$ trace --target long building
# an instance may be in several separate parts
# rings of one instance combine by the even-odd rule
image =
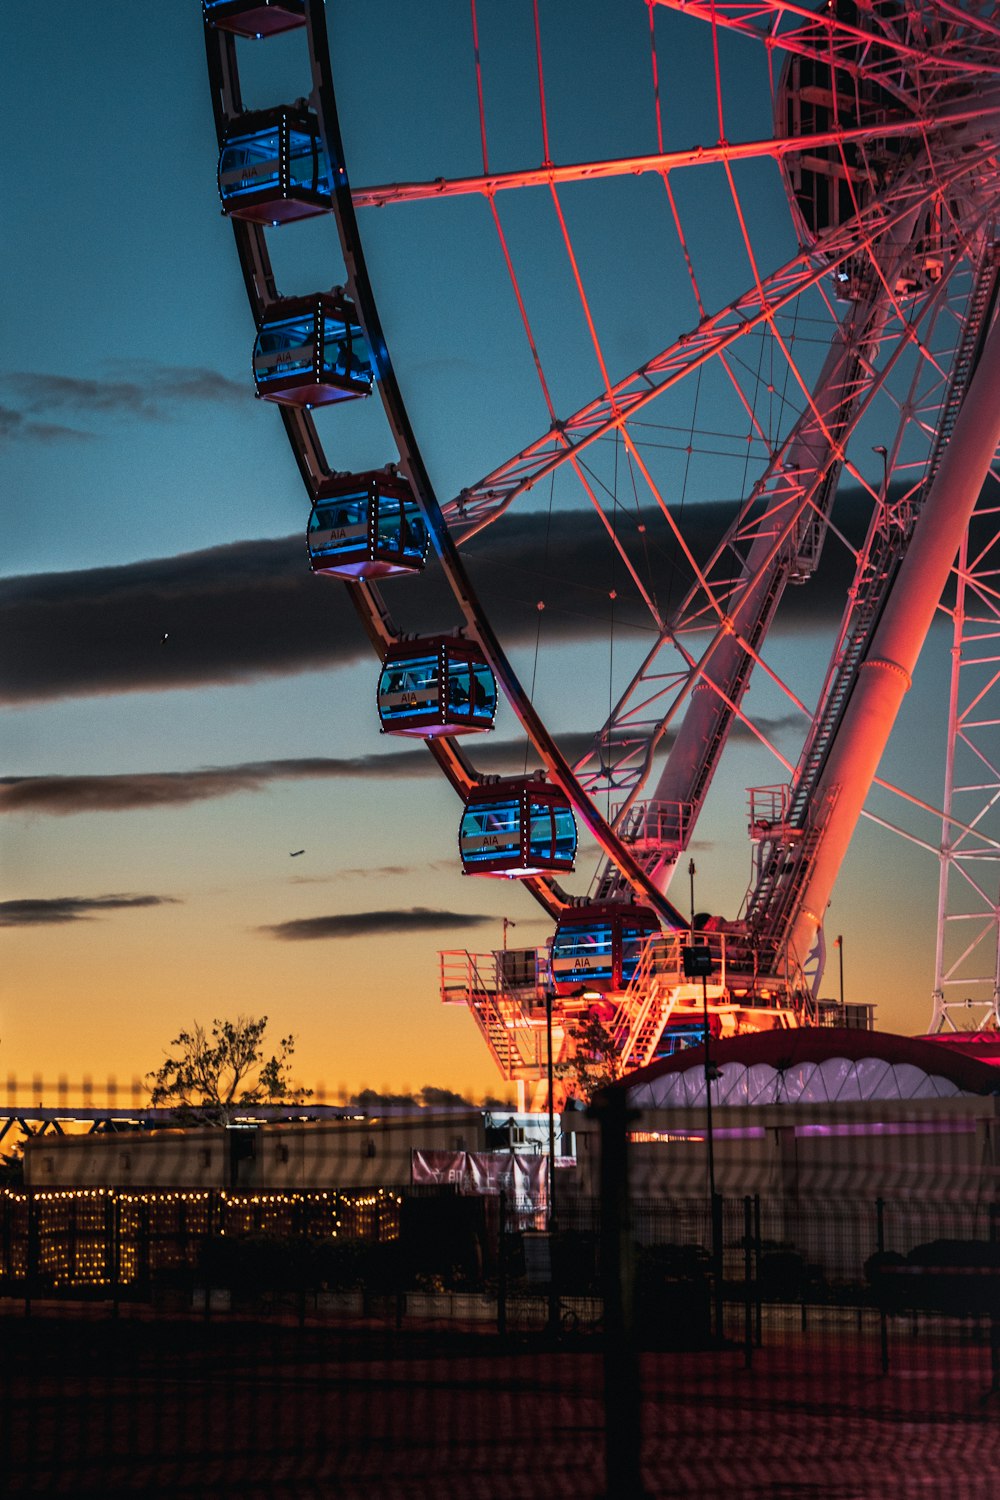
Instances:
[[[939,1199],[989,1204],[997,1197],[997,1158],[1000,1139],[1000,1068],[933,1041],[849,1029],[805,1028],[794,1031],[745,1035],[711,1043],[711,1141],[716,1191],[727,1197],[757,1194],[790,1202],[827,1197]],[[26,1184],[32,1188],[227,1189],[268,1192],[412,1186],[415,1182],[452,1182],[458,1190],[496,1191],[497,1172],[474,1161],[546,1158],[548,1149],[547,1115],[472,1110],[442,1114],[427,1110],[383,1118],[267,1124],[255,1128],[162,1130],[111,1135],[44,1135],[27,1141]],[[669,1199],[702,1195],[708,1187],[709,1130],[703,1049],[693,1047],[630,1075],[615,1087],[626,1092],[629,1109],[631,1191],[635,1198]],[[599,1121],[579,1107],[554,1117],[561,1198],[599,1195]]]

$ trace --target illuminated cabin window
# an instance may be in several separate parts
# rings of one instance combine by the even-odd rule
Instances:
[[[304,0],[203,0],[204,17],[207,24],[243,37],[263,38],[305,25]]]
[[[352,580],[365,577],[380,577],[417,572],[423,569],[430,539],[420,509],[406,480],[385,471],[343,476],[325,482],[311,512],[306,538],[312,571]]]
[[[488,730],[493,727],[497,704],[497,689],[494,675],[476,645],[456,638],[428,638],[390,648],[379,679],[377,695],[379,717],[384,732],[425,736],[459,734]]]
[[[256,223],[275,225],[328,212],[332,204],[332,189],[328,165],[315,116],[307,111],[283,107],[242,116],[234,122],[223,143],[219,156],[218,185],[224,214]]]
[[[577,843],[577,829],[571,804],[559,790],[536,778],[519,778],[480,785],[469,794],[458,835],[464,873],[515,877],[573,870]]]
[[[650,908],[622,903],[580,907],[569,911],[560,918],[553,941],[551,963],[553,983],[557,993],[565,995],[582,987],[603,991],[625,990],[634,977],[645,941],[660,930],[659,920]]]
[[[299,299],[284,299],[266,316],[259,329],[253,350],[253,372],[257,396],[285,405],[300,407],[320,406],[371,395],[374,373],[370,353],[352,302],[336,291]]]
[[[649,922],[630,920],[623,921],[621,929],[621,954],[620,959],[621,969],[620,976],[623,986],[629,984],[634,977],[644,945],[651,934],[659,933],[660,927],[654,913],[648,912]]]
[[[700,1020],[669,1022],[660,1036],[652,1061],[671,1056],[685,1049],[702,1046],[705,1040],[704,1023]],[[717,1037],[719,1029],[717,1018],[710,1018],[710,1033]]]

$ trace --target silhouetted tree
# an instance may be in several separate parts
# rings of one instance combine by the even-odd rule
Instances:
[[[617,1080],[621,1075],[620,1059],[611,1034],[606,1025],[596,1013],[591,1012],[570,1024],[569,1031],[574,1043],[574,1055],[566,1061],[555,1065],[554,1072],[566,1080],[568,1093],[589,1103],[600,1089]]]
[[[24,1186],[24,1166],[23,1143],[19,1143],[11,1153],[0,1153],[0,1185],[12,1187]]]
[[[269,1017],[238,1016],[232,1020],[214,1018],[209,1032],[200,1024],[178,1034],[169,1045],[174,1050],[157,1070],[148,1074],[152,1104],[176,1107],[179,1117],[198,1123],[227,1124],[240,1107],[272,1103],[297,1103],[311,1096],[311,1091],[291,1083],[288,1064],[295,1047],[292,1034],[279,1039],[278,1050],[267,1056],[263,1041]]]

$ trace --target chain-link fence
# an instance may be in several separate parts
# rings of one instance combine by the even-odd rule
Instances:
[[[763,1194],[668,1197],[629,1184],[627,1119],[620,1108],[602,1113],[600,1192],[579,1193],[564,1172],[556,1200],[519,1195],[516,1183],[543,1183],[544,1172],[503,1173],[498,1158],[439,1182],[406,1180],[403,1154],[330,1133],[310,1158],[328,1188],[241,1191],[238,1187],[8,1187],[0,1191],[0,1327],[4,1336],[0,1456],[9,1493],[76,1496],[269,1494],[410,1497],[574,1496],[574,1500],[668,1495],[991,1496],[1000,1484],[991,1438],[1000,1405],[1000,1225],[992,1202]],[[337,1187],[361,1162],[374,1165],[369,1186]]]

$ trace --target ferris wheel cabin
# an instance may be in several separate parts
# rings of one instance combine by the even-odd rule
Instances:
[[[634,978],[646,939],[661,932],[659,920],[651,907],[624,902],[592,904],[569,910],[559,918],[551,949],[551,968],[554,990],[558,996],[574,995],[582,988],[603,994],[625,991]]]
[[[500,779],[478,785],[469,794],[459,830],[459,844],[464,873],[514,878],[574,870],[578,834],[572,806],[564,794],[540,777]]]
[[[285,405],[310,408],[371,395],[374,373],[369,350],[352,302],[337,291],[299,299],[283,299],[261,323],[253,350],[253,371],[257,396]]]
[[[218,184],[224,215],[273,226],[329,212],[332,204],[332,189],[325,152],[315,116],[308,111],[284,106],[241,116],[226,135],[219,157]]]
[[[206,24],[242,37],[259,39],[304,26],[305,22],[305,0],[203,0],[203,13]]]
[[[497,682],[479,646],[457,637],[430,637],[389,647],[376,690],[382,732],[419,736],[455,735],[492,730],[497,706]]]
[[[311,571],[351,580],[419,572],[423,569],[429,545],[429,535],[418,504],[405,478],[384,471],[342,476],[323,482],[308,522],[307,541]]]

